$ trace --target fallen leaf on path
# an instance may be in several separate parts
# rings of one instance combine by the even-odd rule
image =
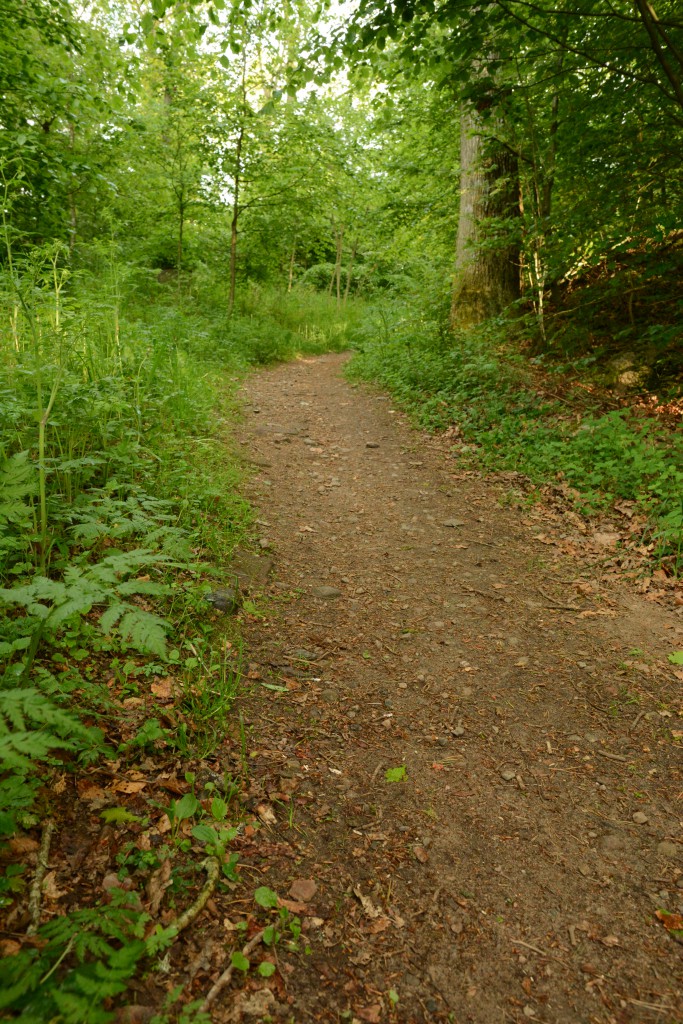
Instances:
[[[373,1004],[373,1005],[363,1008],[357,1011],[357,1016],[370,1024],[379,1024],[381,1017],[381,1013],[382,1009],[381,1004]]]
[[[256,806],[256,811],[261,821],[265,824],[275,824],[277,820],[272,807],[268,804],[263,803]]]
[[[355,886],[352,891],[359,901],[367,917],[375,919],[382,915],[382,911],[373,904],[369,897],[365,896],[362,892],[359,886]]]
[[[158,820],[156,826],[157,830],[160,834],[164,834],[171,830],[171,823],[168,815],[164,813]]]
[[[152,916],[156,916],[165,892],[170,884],[171,872],[171,861],[170,858],[164,861],[158,869],[154,871],[149,880],[147,886],[147,894],[150,905],[150,912]]]
[[[147,783],[143,781],[122,780],[115,783],[112,788],[116,792],[120,792],[128,794],[135,794],[141,791],[146,787]]]
[[[278,901],[278,906],[283,907],[292,913],[297,914],[303,914],[308,913],[310,908],[308,907],[307,903],[301,902],[280,897]]]
[[[55,880],[56,874],[54,870],[45,875],[42,886],[42,891],[45,898],[49,900],[56,901],[66,895],[66,891],[58,890]]]
[[[389,918],[385,917],[381,917],[369,924],[366,929],[368,934],[377,934],[383,932],[391,926],[391,922]]]
[[[424,864],[429,861],[429,855],[425,847],[420,845],[413,846],[413,852],[415,857],[420,863]]]
[[[39,843],[31,837],[26,836],[14,837],[9,842],[9,846],[12,852],[19,855],[36,851],[39,847]]]
[[[656,910],[655,915],[663,924],[668,933],[677,941],[683,943],[683,915],[675,913],[671,913],[663,910]]]
[[[152,683],[150,688],[152,693],[159,698],[168,699],[173,696],[173,677],[169,676],[162,679],[156,680]]]
[[[87,779],[78,779],[76,785],[77,791],[80,799],[93,801],[105,798],[105,790],[95,783]]]
[[[603,945],[607,947],[615,947],[620,945],[620,940],[615,936],[606,936],[600,940]]]
[[[317,883],[312,879],[297,879],[291,885],[288,893],[294,900],[298,900],[305,903],[311,900],[317,891]]]

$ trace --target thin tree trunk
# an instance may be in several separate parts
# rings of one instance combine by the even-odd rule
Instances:
[[[341,303],[341,270],[343,249],[344,227],[343,224],[336,233],[336,260],[335,269],[336,291],[337,306],[340,307]]]
[[[234,188],[231,227],[230,268],[230,281],[228,311],[230,317],[234,308],[236,288],[237,242],[239,212],[239,203],[241,179],[241,157],[244,132],[244,124],[239,131],[236,148],[235,159]]]
[[[77,232],[77,210],[74,190],[72,189],[68,195],[70,224],[69,237],[69,252],[71,256],[74,250]],[[75,129],[72,123],[69,128],[70,150],[73,151],[75,147]]]
[[[671,57],[675,58],[683,70],[683,56],[661,24],[651,4],[646,0],[635,0],[635,7],[649,37],[652,49],[672,88],[679,105],[683,108],[683,83],[680,75],[672,64]],[[662,45],[662,41],[666,47],[666,52]]]
[[[343,301],[346,306],[349,295],[351,284],[355,258],[357,250],[357,240],[354,240],[351,253],[347,274],[346,284]]]
[[[497,246],[494,235],[501,221],[518,215],[518,175],[516,158],[507,148],[483,138],[480,121],[475,111],[468,107],[461,115],[460,213],[456,247],[456,262],[451,310],[452,327],[474,324],[499,313],[519,296],[519,244],[503,237]]]
[[[292,290],[293,282],[293,276],[295,263],[296,241],[295,241],[292,247],[291,255],[289,264],[288,285],[287,291],[289,294]]]
[[[181,199],[179,203],[179,225],[177,251],[177,271],[179,277],[182,269],[183,251],[184,221],[184,204]]]

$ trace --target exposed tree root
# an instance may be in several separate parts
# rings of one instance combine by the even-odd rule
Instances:
[[[234,971],[233,963],[221,974],[208,993],[200,1008],[200,1012],[206,1012],[217,996],[230,982]],[[243,956],[247,957],[259,944],[263,940],[264,930],[261,930],[245,945],[242,951]]]
[[[40,923],[40,915],[42,891],[42,886],[47,869],[51,842],[55,827],[54,821],[50,818],[44,825],[37,861],[36,870],[30,893],[28,907],[30,918],[30,923],[27,929],[27,934],[32,936],[36,933]]]

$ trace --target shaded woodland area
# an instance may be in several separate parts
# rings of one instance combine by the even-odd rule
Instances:
[[[152,956],[160,958],[194,917],[157,915],[170,874],[144,907],[128,897],[125,877],[181,858],[173,892],[199,914],[205,875],[233,884],[237,868],[228,848],[237,834],[229,789],[197,782],[197,763],[219,749],[243,670],[238,640],[208,608],[236,548],[257,536],[252,511],[238,489],[244,472],[230,446],[236,383],[251,367],[321,352],[354,350],[350,376],[385,386],[421,427],[451,434],[473,466],[518,473],[531,493],[552,484],[583,517],[621,505],[633,526],[623,569],[675,582],[683,571],[683,337],[683,20],[675,0],[495,0],[485,6],[465,0],[364,0],[342,7],[310,0],[168,2],[5,0],[0,5],[0,838],[0,905],[5,933],[0,979],[0,1019],[75,1024],[113,1020],[129,986]],[[103,828],[144,831],[145,814],[125,802],[145,788],[140,764],[171,755],[188,764],[185,776],[164,794],[168,859],[133,841],[121,846],[108,892],[75,896],[46,920],[42,911],[50,840],[69,795],[93,802]],[[177,992],[155,1020],[207,1020]],[[113,804],[91,774],[99,764],[115,779]],[[170,694],[171,677],[182,696],[175,711],[145,701]],[[204,854],[188,868],[193,842]]]

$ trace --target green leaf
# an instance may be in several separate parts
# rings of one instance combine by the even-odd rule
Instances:
[[[191,817],[196,813],[200,806],[198,799],[193,793],[187,793],[173,806],[173,816],[175,820],[184,820]]]
[[[211,805],[211,814],[213,819],[217,821],[222,821],[226,818],[228,811],[228,805],[225,800],[218,796],[213,798]]]
[[[683,649],[678,651],[674,652],[668,656],[669,662],[675,665],[683,665]]]
[[[232,965],[235,969],[247,972],[250,966],[250,962],[246,956],[240,951],[236,951],[232,954],[231,961]]]
[[[120,824],[136,822],[140,822],[145,819],[130,812],[124,807],[109,807],[100,812],[100,816],[106,824]]]
[[[385,780],[388,782],[399,782],[405,780],[407,775],[406,767],[403,765],[395,768],[389,769],[385,772]]]
[[[279,898],[274,891],[267,887],[264,886],[259,888],[255,891],[254,896],[255,902],[260,906],[266,909],[276,908],[279,903]]]
[[[265,978],[271,977],[276,971],[276,965],[269,961],[262,961],[257,970],[257,973],[261,976]]]
[[[201,842],[206,843],[211,843],[215,844],[219,842],[219,837],[216,831],[211,826],[204,824],[198,824],[192,830],[192,836]]]

